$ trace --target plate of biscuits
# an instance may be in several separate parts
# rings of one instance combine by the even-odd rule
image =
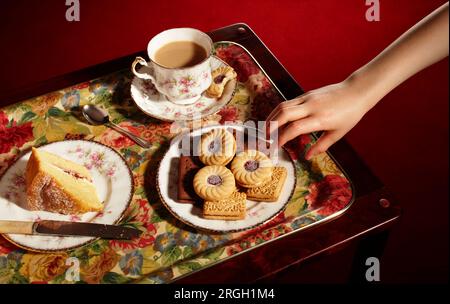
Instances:
[[[157,187],[161,200],[168,210],[180,221],[197,229],[213,233],[226,233],[242,231],[256,227],[269,221],[284,210],[292,195],[296,185],[296,168],[288,153],[282,148],[270,149],[265,142],[262,146],[259,136],[249,136],[245,125],[221,125],[205,127],[181,134],[172,140],[171,144],[160,163],[157,175]]]
[[[101,224],[115,224],[120,220],[130,203],[134,187],[131,172],[124,159],[113,149],[97,142],[84,140],[65,140],[47,144],[37,148],[33,148],[19,157],[8,169],[0,179],[0,220],[31,221],[49,220],[79,222],[87,222]],[[95,237],[10,234],[3,235],[13,243],[28,250],[43,252],[68,250],[88,243],[96,239]]]

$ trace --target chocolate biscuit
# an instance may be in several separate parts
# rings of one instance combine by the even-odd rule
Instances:
[[[203,165],[202,164],[197,157],[187,156],[182,155],[179,159],[179,164],[178,187],[178,202],[187,203],[201,202],[201,200],[195,192],[193,186],[193,180],[195,175],[198,171]]]

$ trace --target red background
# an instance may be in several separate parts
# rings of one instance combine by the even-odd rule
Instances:
[[[81,21],[69,23],[65,19],[65,0],[28,1],[20,0],[2,0],[0,6],[0,34],[1,42],[0,95],[30,84],[144,49],[149,38],[166,28],[188,26],[207,31],[238,22],[245,22],[254,30],[302,86],[307,90],[342,80],[350,73],[373,57],[404,31],[446,1],[438,0],[381,0],[381,22],[369,22],[365,21],[365,0],[247,1],[243,0],[209,1],[81,0]],[[391,93],[348,134],[347,139],[388,187],[396,194],[404,209],[404,214],[400,223],[391,234],[381,266],[381,280],[385,282],[448,282],[448,151],[448,58],[413,77]],[[332,270],[324,269],[324,280]]]

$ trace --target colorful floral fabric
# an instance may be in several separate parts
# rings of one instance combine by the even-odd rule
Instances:
[[[332,215],[349,205],[352,195],[351,184],[336,164],[327,154],[319,155],[311,161],[304,160],[305,153],[315,140],[312,136],[304,135],[290,142],[287,147],[297,169],[297,184],[293,196],[286,209],[270,222],[249,231],[219,235],[210,235],[187,226],[176,220],[161,203],[155,187],[156,179],[155,172],[171,138],[176,135],[177,130],[169,123],[156,120],[145,115],[138,110],[131,98],[129,91],[132,74],[127,69],[106,76],[0,109],[0,176],[23,150],[50,142],[67,139],[85,139],[98,141],[115,149],[124,157],[133,173],[135,191],[132,202],[120,224],[140,229],[142,233],[139,238],[127,241],[121,240],[101,240],[65,253],[33,253],[18,248],[0,236],[0,283],[125,283],[129,282],[164,283],[256,246],[307,226]],[[248,120],[264,120],[273,108],[284,99],[249,54],[238,45],[230,43],[216,43],[216,55],[228,63],[237,71],[239,83],[232,101],[218,113],[203,119],[207,123],[244,122]],[[88,103],[98,104],[107,109],[111,120],[133,133],[141,136],[153,144],[150,149],[142,149],[128,138],[106,127],[86,124],[78,111],[74,108]],[[74,280],[66,274],[73,268],[67,261],[74,257],[79,264],[79,280]],[[97,166],[100,155],[91,155],[89,166]],[[113,174],[114,168],[104,167]]]

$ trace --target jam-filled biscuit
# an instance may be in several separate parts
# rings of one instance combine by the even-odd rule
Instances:
[[[212,201],[216,201],[228,198],[236,189],[234,177],[230,170],[223,166],[212,165],[214,166],[206,166],[199,170],[195,176],[193,183],[194,189],[198,196],[199,196],[205,200]]]
[[[228,82],[229,81],[237,77],[237,75],[235,71],[229,66],[225,66],[223,67],[217,68],[216,70],[212,71],[212,82],[210,86],[207,90],[206,92],[209,97],[218,98],[220,98],[222,95],[225,87]]]
[[[256,150],[248,150],[238,154],[234,159],[231,164],[231,170],[238,184],[246,188],[251,188],[259,186],[269,181],[271,177],[273,169],[273,165],[270,159],[263,153]]]
[[[199,157],[200,161],[207,165],[219,165],[224,166],[228,164],[233,158],[236,152],[236,142],[234,137],[231,133],[224,129],[216,128],[202,135],[199,145]]]

